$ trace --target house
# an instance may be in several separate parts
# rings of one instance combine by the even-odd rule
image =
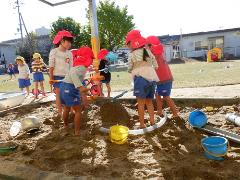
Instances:
[[[0,43],[0,64],[3,65],[11,63],[14,63],[16,56],[16,48],[15,44],[7,43]]]
[[[215,47],[221,48],[223,53],[224,58],[235,58],[240,57],[240,28],[234,28],[232,29],[226,29],[213,31],[193,33],[179,35],[169,36],[170,35],[164,36],[159,36],[160,40],[164,44],[165,48],[165,54],[166,58],[168,61],[172,59],[176,58],[180,56],[190,58],[199,58],[206,59],[206,52],[211,49]]]

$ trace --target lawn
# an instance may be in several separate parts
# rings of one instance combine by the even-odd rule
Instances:
[[[175,64],[169,65],[173,73],[174,79],[174,88],[189,87],[203,87],[220,85],[239,84],[240,82],[240,60],[236,61],[232,61],[212,63],[200,62],[189,62],[185,64]],[[113,91],[127,90],[131,88],[131,76],[126,72],[112,72],[112,77],[111,86]],[[5,83],[3,81],[9,77],[6,75],[2,75],[0,78],[0,92],[13,91],[19,91],[18,86],[17,80],[9,81]],[[48,75],[45,76],[46,81],[45,85],[47,90],[51,90],[48,84]]]

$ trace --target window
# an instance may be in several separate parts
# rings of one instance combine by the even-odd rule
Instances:
[[[208,38],[209,42],[209,48],[212,49],[217,47],[223,49],[224,45],[224,37],[220,36],[221,37],[212,37]]]
[[[206,41],[196,41],[195,44],[195,51],[204,50],[208,50],[208,45]]]

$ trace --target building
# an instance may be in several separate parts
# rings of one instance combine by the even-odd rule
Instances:
[[[35,29],[35,32],[37,36],[41,36],[48,35],[50,34],[51,30],[44,27],[39,28]]]
[[[0,43],[0,65],[6,65],[4,64],[14,63],[16,56],[16,50],[17,50],[15,45],[10,43]]]
[[[211,49],[215,47],[221,48],[223,52],[223,56],[228,59],[240,57],[240,28],[234,28],[232,29],[228,29],[212,31],[186,34],[170,36],[169,35],[165,36],[159,36],[160,40],[164,44],[165,48],[165,55],[167,60],[169,61],[172,59],[180,57],[180,56],[190,58],[197,58],[206,59],[206,52]]]
[[[37,41],[36,47],[37,51],[41,54],[44,60],[48,60],[47,59],[49,55],[50,50],[52,47],[53,46],[51,41],[49,35],[41,35],[36,37],[36,43]],[[14,58],[15,58],[17,50],[17,46],[22,43],[21,39],[20,38],[18,39],[14,39],[6,41],[4,41],[1,43],[0,44],[3,44],[8,45],[8,51],[6,51],[5,56],[7,57],[11,56],[12,58],[14,53]]]

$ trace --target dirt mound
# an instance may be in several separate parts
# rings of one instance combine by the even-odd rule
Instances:
[[[42,131],[34,135],[28,135],[13,141],[19,144],[18,150],[4,159],[0,157],[1,163],[10,159],[18,163],[23,163],[29,167],[34,167],[46,173],[53,172],[63,173],[68,176],[81,176],[92,178],[92,177],[106,179],[114,178],[125,179],[137,179],[152,178],[175,179],[239,179],[240,163],[240,148],[234,145],[224,162],[212,161],[206,159],[203,155],[203,151],[200,142],[205,135],[200,131],[192,129],[185,121],[192,108],[182,108],[181,113],[183,119],[175,120],[168,120],[162,127],[150,134],[139,136],[129,136],[128,142],[122,145],[117,145],[110,142],[107,136],[99,133],[98,128],[103,125],[110,126],[117,123],[125,125],[129,124],[133,126],[138,120],[136,107],[130,104],[107,103],[100,106],[92,105],[88,111],[83,114],[81,125],[81,137],[75,137],[71,123],[68,132],[62,128],[62,123],[57,129],[54,125],[54,116],[56,116],[56,112],[53,114],[47,113],[52,106],[40,107],[34,109],[32,113],[40,112],[40,115],[43,119]],[[220,111],[216,110],[213,114],[209,115],[210,123],[221,125],[218,120],[221,115]],[[3,118],[8,119],[13,116],[11,112]],[[22,174],[27,173],[27,169],[21,168]],[[221,127],[226,126],[226,122],[222,120]],[[17,118],[25,117],[24,113]],[[234,129],[239,131],[239,127]]]

